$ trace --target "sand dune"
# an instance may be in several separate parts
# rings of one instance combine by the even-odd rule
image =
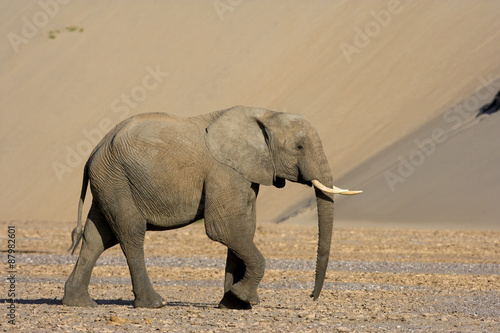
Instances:
[[[498,202],[500,195],[500,135],[500,113],[477,116],[478,109],[467,108],[468,105],[476,105],[477,96],[493,96],[500,87],[500,81],[496,81],[478,94],[472,96],[451,108],[430,122],[366,161],[339,180],[351,183],[365,191],[355,199],[338,197],[336,216],[338,226],[384,226],[435,229],[433,228],[500,230],[500,206]],[[310,221],[314,213],[314,206],[293,218],[297,221]]]
[[[457,116],[456,123],[446,122],[445,118],[439,117],[430,124],[373,158],[372,163],[366,162],[364,170],[370,170],[369,180],[364,183],[367,192],[361,201],[377,198],[371,204],[363,205],[363,209],[355,209],[351,217],[359,219],[364,215],[371,220],[387,220],[387,216],[394,222],[410,222],[431,228],[435,223],[446,223],[450,226],[466,229],[484,229],[493,228],[500,231],[500,207],[498,203],[500,196],[500,115],[494,115],[477,118],[474,116],[461,120]],[[375,173],[373,166],[392,160],[393,164],[381,174]],[[346,218],[351,215],[347,210],[353,207],[351,203],[347,203],[341,215]],[[377,176],[382,176],[382,184]],[[377,190],[370,193],[370,189]],[[378,192],[374,197],[373,192]]]
[[[2,45],[0,49],[0,174],[0,220],[74,220],[84,162],[91,148],[104,132],[126,116],[144,112],[163,111],[178,115],[195,115],[239,104],[257,106],[306,115],[316,127],[321,136],[336,179],[428,123],[487,83],[499,77],[500,3],[489,1],[460,2],[454,1],[293,1],[253,1],[230,5],[224,0],[214,2],[100,1],[89,5],[85,2],[74,1],[64,4],[57,1],[36,2],[3,0],[1,13]],[[259,220],[276,220],[303,206],[310,199],[311,189],[290,185],[282,190],[264,188],[259,199]],[[364,199],[351,198],[344,210],[359,211]],[[340,186],[358,185],[353,178],[341,178]],[[385,220],[383,211],[370,212]],[[488,120],[475,126],[491,126]],[[417,172],[405,184],[418,179]],[[461,154],[460,148],[449,153]],[[396,193],[403,195],[403,186]]]

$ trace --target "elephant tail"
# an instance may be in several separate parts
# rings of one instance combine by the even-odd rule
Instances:
[[[72,256],[73,255],[81,240],[83,236],[82,216],[82,212],[85,198],[89,181],[88,170],[88,164],[86,164],[84,168],[83,180],[82,185],[81,193],[78,208],[78,216],[77,225],[72,232],[72,244],[68,251],[71,251]]]

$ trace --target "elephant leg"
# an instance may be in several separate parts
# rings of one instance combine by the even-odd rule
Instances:
[[[257,288],[264,275],[265,265],[265,259],[252,241],[250,242],[246,241],[239,243],[229,243],[228,246],[231,251],[244,262],[245,267],[245,271],[242,278],[231,286],[230,291],[234,295],[241,300],[250,304],[251,305],[259,304],[259,297],[257,292]]]
[[[233,274],[233,284],[230,288],[230,292],[239,298],[239,299],[252,305],[259,303],[257,288],[264,275],[265,267],[265,259],[254,243],[254,237],[256,229],[256,200],[259,189],[258,184],[253,184],[247,199],[246,217],[242,226],[237,226],[235,236],[227,245],[233,256],[236,268]],[[226,281],[228,288],[230,281]]]
[[[208,203],[206,210],[205,223],[208,236],[212,239],[220,242],[228,247],[228,251],[225,282],[225,294],[218,307],[225,308],[231,308],[246,309],[259,302],[257,287],[263,277],[265,268],[265,260],[253,241],[256,228],[256,221],[255,202],[258,191],[258,185],[254,185],[249,192],[240,193],[240,197],[236,193],[218,195],[207,199]],[[221,211],[213,208],[226,206],[226,211]],[[221,200],[229,200],[229,202],[222,202]]]
[[[82,245],[79,257],[73,270],[65,285],[65,293],[61,303],[70,306],[94,307],[98,305],[89,295],[88,288],[93,268],[98,258],[104,250],[113,246],[118,243],[117,239],[107,222],[95,203],[93,203],[87,218],[84,230]]]
[[[225,274],[224,293],[223,299],[219,302],[219,308],[236,309],[251,309],[251,305],[248,303],[241,300],[234,295],[231,291],[232,286],[243,278],[246,268],[243,260],[239,259],[236,255],[232,250],[228,249],[226,264]]]
[[[153,288],[148,275],[145,263],[144,252],[144,242],[146,230],[146,221],[132,222],[128,221],[124,228],[118,228],[127,230],[117,230],[117,235],[121,235],[120,240],[120,245],[125,256],[128,264],[132,282],[134,297],[135,295],[134,307],[157,308],[167,305],[164,300]]]
[[[231,290],[233,286],[244,278],[246,270],[246,266],[244,260],[240,259],[229,247],[228,250],[226,264],[226,270],[224,288],[224,296],[219,305],[220,308],[240,309],[250,309],[252,308],[250,303],[242,300],[235,296]],[[249,204],[247,208],[247,215],[246,215],[248,230],[247,232],[253,241],[255,232],[256,222],[256,212],[255,201],[258,191],[258,187],[255,187],[250,193]]]
[[[224,292],[228,292],[234,284],[238,282],[243,278],[246,268],[244,262],[239,258],[236,255],[232,250],[228,249],[226,264]]]

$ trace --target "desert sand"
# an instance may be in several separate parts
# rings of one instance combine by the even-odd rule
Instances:
[[[216,308],[223,292],[225,247],[206,238],[202,222],[174,231],[147,233],[145,249],[149,274],[155,288],[168,302],[162,309],[134,309],[130,278],[124,257],[116,246],[103,254],[94,270],[89,290],[90,294],[100,305],[96,308],[73,308],[60,305],[65,281],[78,257],[69,255],[67,251],[71,226],[63,222],[48,222],[43,225],[18,222],[15,237],[22,241],[18,244],[16,292],[16,328],[11,327],[5,320],[0,321],[1,329],[30,332],[126,332],[130,331],[151,332],[408,332],[498,332],[500,325],[500,253],[500,232],[391,229],[335,228],[329,268],[321,295],[315,303],[309,296],[313,288],[317,232],[314,226],[263,223],[258,226],[255,240],[266,259],[266,273],[259,287],[261,303],[248,310],[222,310]],[[1,282],[0,289],[9,290],[9,283]],[[7,229],[7,224],[1,223],[0,228]],[[7,311],[7,303],[1,307]]]
[[[0,0],[0,134],[0,239],[7,253],[8,226],[16,226],[17,286],[17,327],[27,331],[110,330],[232,331],[246,327],[249,332],[256,323],[268,331],[443,331],[498,331],[499,276],[500,150],[499,113],[475,117],[482,105],[489,103],[500,89],[500,1],[373,0],[353,1],[237,1],[221,0],[192,2],[111,0],[97,2],[42,0],[37,2]],[[262,304],[243,314],[215,310],[222,282],[224,247],[205,239],[200,223],[177,231],[148,234],[151,277],[170,304],[161,310],[133,310],[128,274],[118,247],[104,254],[111,259],[97,266],[90,293],[102,303],[98,310],[65,308],[59,304],[65,279],[76,259],[66,252],[75,223],[84,162],[95,145],[109,129],[126,117],[145,112],[164,112],[187,117],[222,109],[235,105],[248,105],[305,115],[315,126],[323,142],[337,186],[365,190],[361,196],[336,198],[336,218],[332,264],[321,299],[314,304],[309,298],[317,231],[312,189],[289,182],[284,189],[262,187],[258,202],[258,245],[271,263],[262,286]],[[7,301],[8,282],[2,282],[3,300]],[[3,319],[1,329],[12,329]]]

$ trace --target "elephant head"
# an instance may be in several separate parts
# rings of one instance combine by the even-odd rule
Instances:
[[[333,226],[333,194],[356,194],[362,192],[341,189],[334,186],[328,161],[323,150],[321,141],[315,129],[303,116],[271,111],[263,109],[244,107],[238,106],[225,111],[206,129],[207,133],[206,143],[212,155],[218,162],[228,165],[240,173],[250,182],[265,185],[273,185],[277,187],[283,187],[286,180],[308,185],[314,185],[317,202],[319,233],[315,286],[311,296],[316,300],[320,293],[324,280],[328,263]]]

